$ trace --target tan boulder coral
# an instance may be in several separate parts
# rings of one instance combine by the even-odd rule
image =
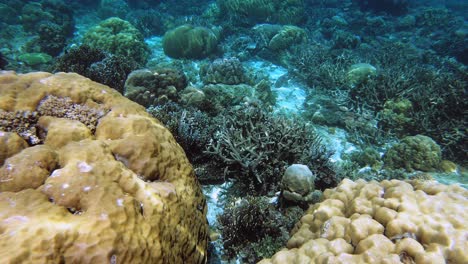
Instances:
[[[282,179],[282,195],[286,200],[296,202],[313,201],[313,191],[315,190],[315,186],[314,182],[316,177],[315,176],[306,165],[300,164],[293,164],[286,169]]]
[[[21,124],[7,127],[12,131],[0,131],[0,152],[3,163],[0,174],[0,263],[205,263],[207,258],[208,229],[206,218],[206,203],[192,168],[184,153],[169,131],[147,113],[143,107],[125,98],[116,91],[75,74],[60,73],[56,74],[42,73],[17,74],[13,72],[0,72],[0,113],[37,113],[38,121],[27,125],[37,128],[30,133],[17,136],[15,132]],[[37,140],[26,142],[35,131]],[[17,121],[14,115],[4,115],[10,120]]]
[[[468,263],[468,190],[456,185],[447,186],[433,181],[402,181],[396,180],[377,182],[353,181],[345,179],[335,189],[329,189],[324,192],[324,201],[311,206],[295,227],[285,249],[278,252],[269,259],[261,260],[260,264],[277,263],[424,263]]]

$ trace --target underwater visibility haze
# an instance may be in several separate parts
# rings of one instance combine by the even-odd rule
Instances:
[[[46,0],[0,0],[0,249],[0,263],[292,263],[468,263],[468,176],[467,165],[468,1],[460,0],[198,0],[102,0],[98,1]]]

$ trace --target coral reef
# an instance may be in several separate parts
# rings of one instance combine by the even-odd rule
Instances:
[[[217,4],[221,10],[220,14],[227,14],[233,22],[242,25],[254,25],[258,23],[266,22],[274,15],[275,11],[275,7],[274,3],[277,1],[259,0],[248,0],[244,1],[238,0],[216,0]]]
[[[94,133],[78,120],[48,116],[41,116],[38,121],[44,134],[44,144],[38,145],[18,151],[25,145],[14,147],[18,139],[4,140],[6,131],[2,133],[1,153],[6,160],[0,170],[0,233],[1,259],[6,262],[44,262],[115,263],[120,262],[157,263],[206,263],[208,232],[206,217],[207,210],[204,197],[186,156],[169,131],[147,113],[144,108],[125,98],[115,90],[75,74],[67,73],[33,73],[18,75],[13,72],[2,72],[0,76],[0,109],[8,112],[27,111],[34,112],[45,97],[68,98],[75,104],[98,108],[110,109],[100,119]],[[57,107],[68,107],[68,100],[56,102]],[[81,110],[74,107],[72,112]]]
[[[253,263],[265,257],[271,256],[275,252],[287,241],[288,235],[288,231],[299,218],[303,211],[299,209],[290,209],[282,215],[265,197],[254,197],[248,196],[229,202],[222,214],[218,216],[218,221],[222,232],[224,249],[228,258],[238,257],[247,263]]]
[[[406,182],[397,180],[377,182],[366,182],[362,180],[354,182],[346,179],[342,181],[338,187],[324,191],[324,201],[311,206],[294,228],[286,249],[281,250],[270,259],[263,259],[259,264],[279,263],[466,263],[468,259],[466,248],[467,223],[468,191],[456,185],[448,186],[432,181],[415,180]]]
[[[136,28],[127,21],[121,19],[116,17],[112,17],[101,22],[96,26],[88,30],[83,37],[83,43],[92,47],[101,49],[116,55],[122,55],[129,60],[133,60],[141,65],[146,63],[150,53],[149,48],[144,41],[143,36]]]
[[[112,17],[117,17],[123,19],[124,19],[126,15],[130,12],[129,4],[124,0],[100,0],[99,7],[99,8],[97,12],[99,16],[103,19],[106,19]]]
[[[413,110],[413,106],[410,100],[405,98],[403,99],[389,100],[384,104],[383,108],[379,113],[379,121],[378,126],[392,134],[395,134],[401,136],[406,134],[406,131],[414,130],[413,126],[415,125],[410,115],[412,110]]]
[[[0,70],[6,69],[5,68],[8,64],[8,62],[2,53],[0,51]]]
[[[36,2],[28,1],[23,5],[19,17],[24,30],[33,34],[37,34],[38,38],[32,41],[37,41],[37,44],[40,49],[39,51],[55,56],[59,54],[65,46],[67,38],[73,36],[74,26],[73,10],[69,6],[62,1],[52,0],[45,0]]]
[[[375,171],[379,170],[382,166],[383,164],[381,156],[379,152],[375,149],[371,147],[367,147],[360,151],[354,152],[350,155],[350,159],[357,164],[361,168],[367,166],[371,167],[374,171]]]
[[[235,84],[246,83],[248,80],[245,70],[241,62],[235,56],[230,58],[223,58],[214,60],[212,63],[203,65],[200,69],[200,74],[202,81],[206,84],[227,84],[231,85]]]
[[[377,74],[377,69],[373,66],[371,64],[365,63],[356,63],[358,64],[353,64],[350,68],[347,73],[347,80],[349,84],[353,87],[366,83],[369,79]]]
[[[22,26],[26,31],[33,32],[37,32],[42,25],[47,24],[51,24],[60,28],[60,35],[69,36],[73,34],[74,28],[73,12],[67,4],[59,0],[47,0],[35,2],[29,1],[22,5],[20,18]]]
[[[65,53],[57,59],[54,65],[54,71],[74,72],[89,78],[92,80],[111,87],[122,93],[124,92],[124,87],[125,81],[132,70],[137,69],[137,63],[127,57],[120,55],[109,54],[97,48],[94,48],[87,45],[82,45],[77,47],[73,47],[65,52]]]
[[[64,54],[57,58],[56,62],[54,66],[54,71],[72,72],[88,77],[89,68],[95,63],[103,60],[106,56],[105,52],[98,48],[92,47],[88,45],[82,45],[78,46],[75,46],[65,51]]]
[[[400,15],[405,14],[408,10],[408,6],[409,8],[410,1],[406,0],[355,0],[361,7],[364,10],[370,10],[378,12],[386,12],[393,15]]]
[[[332,186],[335,175],[332,170],[325,169],[327,163],[319,162],[322,158],[327,159],[327,154],[322,148],[319,138],[311,128],[297,120],[290,120],[283,117],[270,115],[259,107],[251,106],[240,111],[235,108],[224,114],[223,121],[208,148],[207,152],[211,154],[224,165],[227,176],[234,177],[239,183],[258,194],[264,194],[277,191],[280,179],[287,166],[296,163],[308,164],[321,180],[320,188],[324,187],[323,182],[329,179]]]
[[[233,85],[217,84],[210,84],[203,86],[201,90],[205,96],[205,100],[198,108],[212,115],[216,115],[222,112],[227,108],[241,105],[245,103],[256,102],[260,103],[255,96],[255,89],[251,86],[244,84]]]
[[[45,53],[24,53],[19,56],[18,55],[18,60],[21,61],[30,66],[35,66],[41,64],[45,64],[49,63],[52,59],[53,58],[49,55]]]
[[[191,25],[183,25],[165,33],[163,41],[163,47],[165,54],[173,58],[180,59],[184,58],[189,59],[203,59],[216,50],[218,42],[218,33],[206,27],[195,27]]]
[[[438,144],[429,137],[422,135],[418,135],[414,136],[408,136],[404,138],[398,143],[390,148],[384,156],[384,165],[386,168],[397,169],[401,168],[411,172],[415,170],[426,171],[434,171],[438,169],[441,161],[441,150]]]
[[[224,20],[226,15],[234,25],[245,26],[251,26],[256,24],[265,23],[298,24],[304,21],[304,0],[276,0],[272,1],[262,0],[218,0],[216,1]]]
[[[212,139],[219,123],[219,118],[210,116],[206,113],[188,106],[183,107],[174,102],[169,102],[162,105],[153,106],[148,108],[148,112],[162,122],[173,134],[177,141],[181,145],[193,166],[197,177],[201,183],[219,183],[224,181],[223,168],[208,154],[204,152]]]
[[[293,45],[300,44],[306,40],[306,33],[302,28],[294,26],[284,26],[271,38],[268,44],[268,48],[275,51],[282,50],[292,46]]]
[[[177,101],[178,97],[177,93],[186,87],[188,83],[187,78],[183,72],[177,69],[165,68],[154,70],[143,69],[134,71],[130,74],[125,82],[125,96],[134,101],[146,107],[153,106],[167,102],[168,100]]]
[[[41,51],[53,56],[56,56],[60,54],[65,46],[67,37],[63,32],[62,28],[56,24],[52,23],[44,23],[39,26],[38,33],[39,38],[38,40],[38,44],[40,47]]]
[[[123,94],[126,80],[131,72],[138,67],[137,63],[130,59],[122,55],[106,54],[105,58],[90,65],[85,76],[90,78],[92,80],[108,86],[118,91]]]
[[[156,35],[162,35],[165,31],[165,26],[164,15],[157,10],[151,9],[146,9],[142,10],[137,10],[127,13],[126,20],[133,24],[143,35],[145,37],[150,37]]]

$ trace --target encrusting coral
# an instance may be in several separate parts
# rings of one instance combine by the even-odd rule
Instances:
[[[324,201],[311,206],[294,228],[286,249],[279,251],[270,259],[262,260],[260,264],[275,263],[468,263],[467,241],[468,231],[468,191],[456,185],[447,186],[433,181],[400,181],[396,180],[377,182],[368,182],[361,180],[355,182],[345,179],[338,187],[324,191]]]
[[[125,98],[115,90],[78,75],[69,73],[33,73],[18,75],[13,72],[1,72],[0,77],[0,109],[6,112],[39,112],[38,104],[46,98],[65,98],[60,107],[69,107],[68,100],[76,106],[74,110],[86,108],[108,110],[100,117],[94,132],[80,119],[42,115],[36,125],[43,143],[30,147],[13,132],[0,132],[0,157],[3,164],[0,171],[0,262],[5,263],[206,263],[208,236],[205,199],[186,156],[169,131],[147,113],[143,107]]]

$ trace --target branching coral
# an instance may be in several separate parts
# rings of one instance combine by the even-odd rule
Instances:
[[[235,109],[226,114],[220,129],[216,132],[207,152],[224,163],[228,176],[233,176],[243,184],[262,194],[277,190],[280,178],[287,166],[294,163],[312,164],[318,160],[322,161],[310,167],[314,168],[326,166],[322,159],[328,156],[322,148],[317,135],[304,123],[294,120],[290,120],[283,117],[273,116],[258,107],[250,107],[243,109]],[[322,170],[320,174],[325,177],[333,178],[333,170],[326,170],[330,175],[324,176]]]
[[[123,93],[125,80],[131,71],[135,69],[137,65],[133,60],[129,60],[125,57],[121,55],[116,55],[107,53],[100,49],[85,45],[71,48],[58,58],[54,66],[54,71],[74,72],[87,77],[95,81],[109,86]]]
[[[221,14],[226,15],[231,21],[235,25],[247,26],[262,23],[269,22],[285,24],[297,24],[303,21],[304,17],[304,1],[300,0],[275,0],[271,1],[263,0],[218,0],[217,4],[221,10]]]
[[[204,152],[209,144],[217,128],[219,122],[219,118],[213,117],[199,110],[192,108],[183,107],[173,102],[169,102],[162,105],[148,107],[148,112],[158,119],[168,128],[185,151],[194,168],[198,179],[202,182],[220,182],[224,181],[224,177],[222,167],[216,161],[212,159],[210,155]]]
[[[353,64],[359,62],[357,56],[345,51],[336,52],[322,47],[309,46],[293,50],[293,56],[290,61],[295,73],[306,81],[308,85],[335,98],[339,98],[339,105],[344,106],[352,112],[352,120],[362,119],[364,122],[344,122],[352,137],[359,138],[375,143],[381,143],[379,139],[382,135],[395,134],[401,137],[406,135],[423,134],[431,137],[441,145],[443,153],[449,158],[459,160],[465,160],[464,150],[466,146],[465,140],[466,134],[465,124],[467,104],[466,100],[462,100],[465,96],[468,77],[466,73],[466,67],[452,60],[434,58],[428,55],[421,56],[416,49],[404,43],[391,41],[380,41],[377,48],[367,47],[362,47],[355,51],[363,60],[371,62],[377,69],[377,73],[373,77],[350,86],[346,79],[346,70]],[[370,119],[378,119],[378,126],[363,126]],[[405,109],[398,110],[394,107],[403,107],[401,101],[405,104]],[[399,101],[399,105],[390,106]]]
[[[265,197],[253,197],[250,196],[230,202],[224,212],[218,216],[218,221],[221,229],[224,248],[227,256],[231,258],[238,256],[244,261],[250,263],[256,262],[262,258],[271,256],[287,239],[289,230],[302,211],[299,208],[291,209],[284,215],[277,210]]]

